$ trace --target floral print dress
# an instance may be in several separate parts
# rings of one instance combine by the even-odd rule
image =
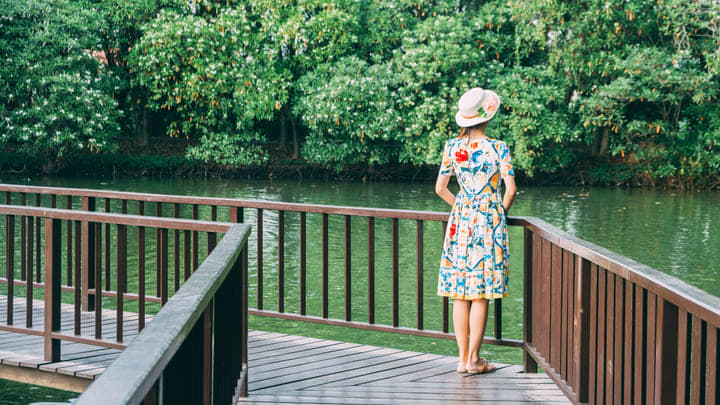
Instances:
[[[505,214],[499,189],[500,179],[514,174],[509,149],[506,143],[500,140],[485,138],[469,144],[468,137],[449,139],[445,145],[440,175],[456,175],[460,188],[450,215],[444,241],[439,274],[438,295],[464,300],[501,298],[508,296],[509,257],[507,227]]]

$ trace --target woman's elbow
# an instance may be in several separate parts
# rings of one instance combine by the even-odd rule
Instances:
[[[435,189],[435,191],[436,195],[441,196],[442,196],[443,192],[446,188],[440,184],[436,184]]]

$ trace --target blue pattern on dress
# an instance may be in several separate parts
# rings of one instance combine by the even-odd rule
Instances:
[[[499,298],[507,296],[509,254],[506,218],[499,189],[500,178],[514,175],[510,152],[506,143],[500,140],[487,138],[468,144],[468,139],[464,137],[447,140],[445,145],[442,164],[440,170],[441,175],[456,175],[460,188],[448,220],[448,225],[445,235],[438,284],[438,295],[467,300],[483,298]]]

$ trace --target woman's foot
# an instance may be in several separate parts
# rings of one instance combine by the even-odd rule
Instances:
[[[495,372],[496,368],[490,364],[487,360],[483,358],[479,358],[477,362],[468,362],[466,366],[466,372],[470,374],[481,374]]]
[[[457,367],[456,371],[459,373],[466,373],[467,371],[466,363],[464,362],[460,362]]]

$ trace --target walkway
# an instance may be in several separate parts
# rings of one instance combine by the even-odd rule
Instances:
[[[545,374],[523,374],[520,365],[498,365],[498,370],[492,374],[472,376],[455,372],[456,358],[429,354],[260,331],[251,331],[249,337],[249,396],[238,403],[271,403],[375,404],[397,403],[402,404],[468,404],[473,403],[498,404],[570,404],[565,396]]]
[[[392,403],[435,404],[441,403],[564,404],[569,403],[564,395],[545,374],[523,374],[520,365],[499,365],[496,373],[474,376],[460,375],[455,372],[456,360],[452,357],[261,331],[249,331],[249,397],[241,399],[240,403],[272,403],[381,404]],[[81,391],[120,355],[120,350],[87,345],[73,342],[62,342],[62,361],[53,363],[43,360],[43,337],[4,331],[0,331],[0,376],[76,391]],[[124,318],[125,342],[129,343],[137,332],[137,313],[126,312]],[[109,338],[115,334],[115,310],[103,310],[103,335]],[[33,300],[33,323],[37,331],[41,331],[44,319],[43,301]],[[25,298],[15,298],[14,325],[25,325]],[[72,305],[62,304],[63,331],[72,333]],[[93,312],[82,312],[83,335],[92,335]],[[0,298],[0,319],[5,319],[6,296]]]

